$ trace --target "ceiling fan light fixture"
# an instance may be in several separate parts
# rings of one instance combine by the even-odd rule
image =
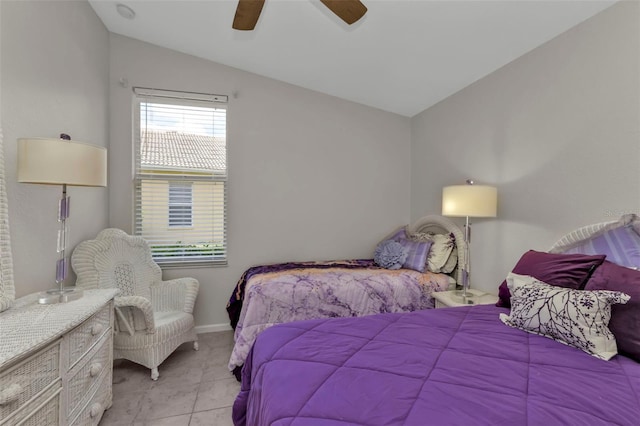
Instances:
[[[238,4],[236,10],[233,22],[232,28],[238,30],[249,31],[254,29],[260,16],[265,0],[238,0]],[[366,14],[368,8],[359,0],[320,0],[325,6],[346,23],[350,25],[356,22]]]
[[[366,14],[367,10],[366,6],[360,0],[320,0],[322,3],[347,24],[351,25],[356,22]]]
[[[125,4],[120,3],[116,5],[116,9],[119,15],[124,18],[129,20],[133,20],[134,19],[136,15],[135,11]]]
[[[232,27],[234,29],[244,31],[249,31],[254,29],[261,13],[265,0],[239,0],[236,10]]]

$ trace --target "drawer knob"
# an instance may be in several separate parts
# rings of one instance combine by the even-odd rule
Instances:
[[[21,385],[17,383],[13,383],[4,389],[0,391],[0,406],[3,405],[8,404],[18,399],[20,395],[23,391],[23,389]]]
[[[90,411],[90,417],[94,418],[95,417],[102,413],[102,405],[99,403],[95,403],[91,406]]]
[[[92,326],[91,330],[91,334],[94,336],[101,333],[102,332],[104,328],[102,324],[96,324]]]
[[[95,377],[96,376],[101,372],[102,368],[102,364],[100,363],[95,363],[90,366],[90,370],[89,372],[91,377]]]

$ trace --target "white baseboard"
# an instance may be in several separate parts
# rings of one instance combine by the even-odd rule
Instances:
[[[227,323],[222,323],[220,324],[213,324],[197,326],[196,325],[195,330],[197,334],[215,332],[228,331],[232,330],[232,327]]]

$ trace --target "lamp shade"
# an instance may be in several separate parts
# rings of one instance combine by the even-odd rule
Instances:
[[[442,214],[446,216],[471,217],[496,217],[497,213],[497,189],[491,186],[475,185],[456,185],[443,187],[442,206]]]
[[[54,184],[64,184],[76,186],[100,186],[105,187],[107,183],[107,152],[106,148],[80,142],[60,139],[36,138],[23,138],[18,140],[18,181],[25,183]]]

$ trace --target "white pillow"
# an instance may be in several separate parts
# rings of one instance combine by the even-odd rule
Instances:
[[[427,269],[432,272],[437,273],[450,273],[455,267],[457,263],[457,252],[454,258],[452,255],[455,245],[455,240],[451,234],[416,233],[409,235],[409,239],[416,241],[426,242],[428,241],[433,242],[429,252],[427,260]]]
[[[443,273],[448,274],[452,272],[454,270],[458,263],[458,253],[456,248],[455,247],[455,240],[452,236],[451,239],[454,243],[453,247],[448,258],[446,262],[442,267],[440,272]]]
[[[532,277],[510,273],[507,277],[507,284],[511,294],[511,315],[500,314],[500,320],[509,326],[550,338],[564,344],[575,347],[603,360],[609,360],[618,353],[615,338],[608,327],[611,314],[611,305],[616,303],[625,304],[631,299],[629,295],[615,291],[599,290],[591,291],[570,289],[549,285]]]

